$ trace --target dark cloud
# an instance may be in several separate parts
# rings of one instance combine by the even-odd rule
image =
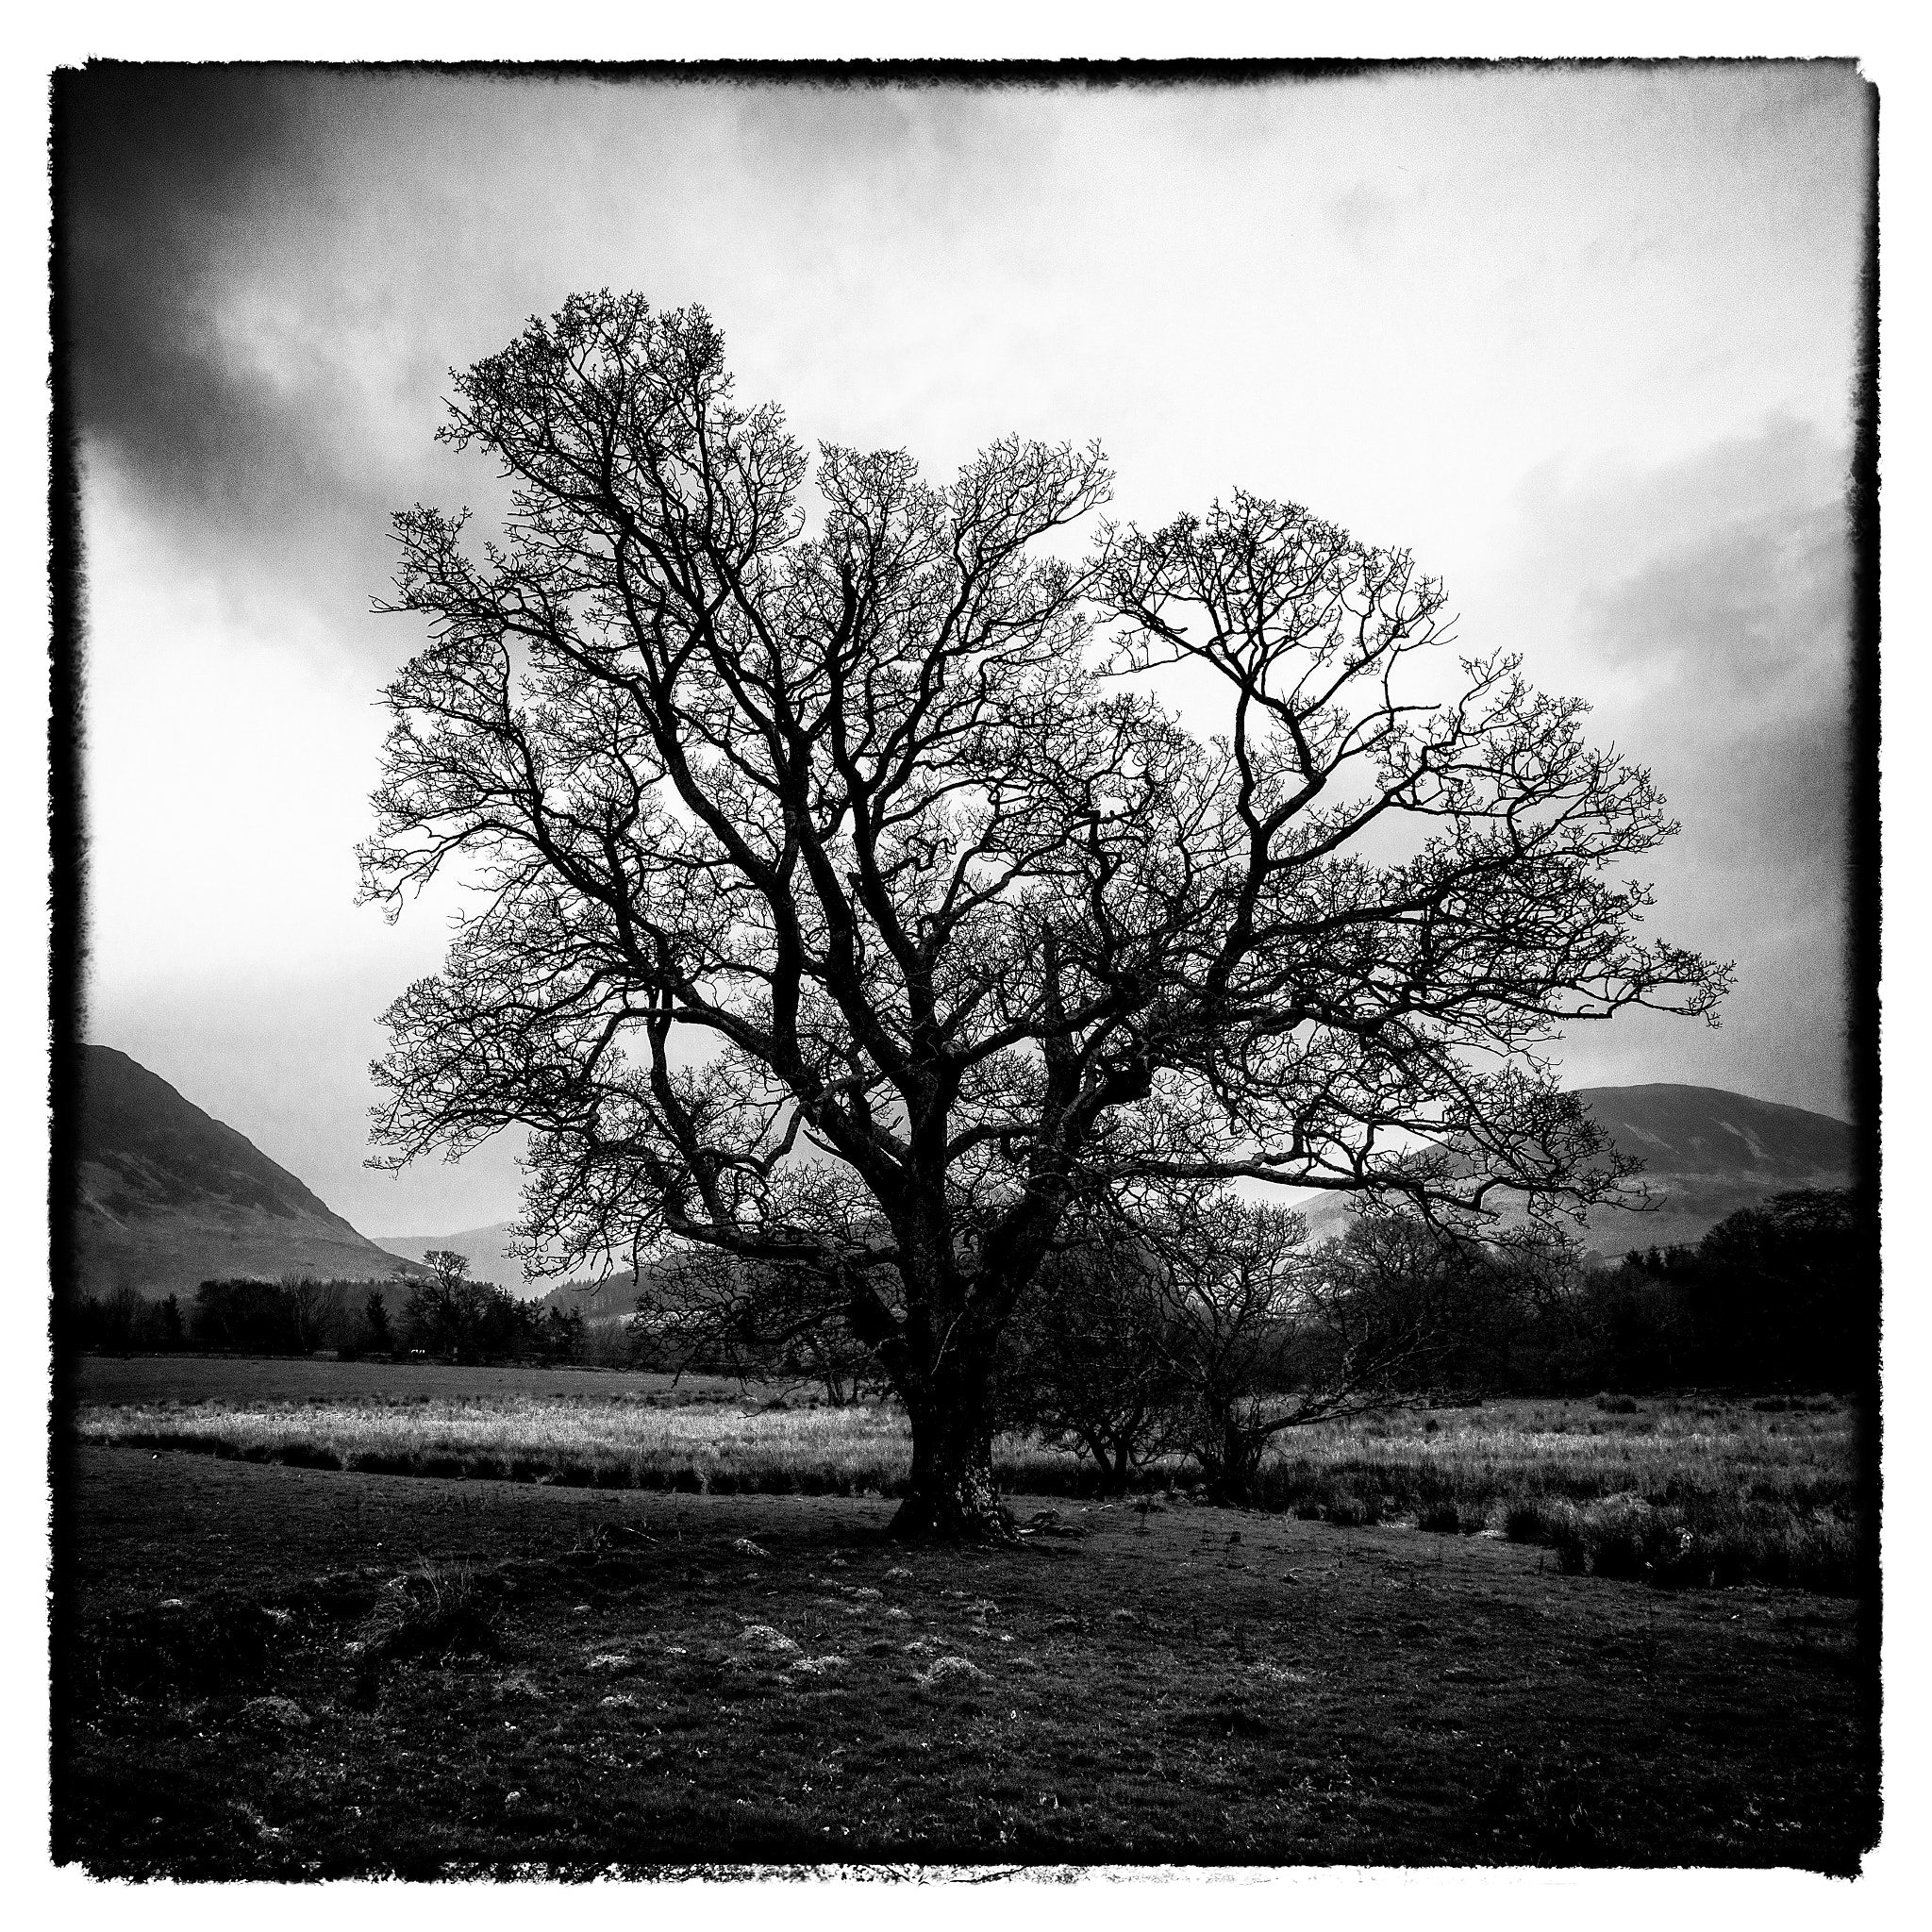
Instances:
[[[1642,667],[1649,687],[1629,709],[1633,733],[1667,766],[1673,796],[1733,858],[1746,854],[1789,874],[1843,867],[1848,771],[1850,598],[1848,538],[1842,508],[1831,504],[1795,514],[1781,508],[1733,523],[1637,573],[1586,608],[1593,636],[1607,664]]]
[[[406,339],[379,376],[421,391],[424,406],[413,449],[392,455],[354,389],[356,332],[370,333],[372,306],[392,295],[399,323],[408,311],[403,288],[350,288],[336,272],[341,253],[341,172],[371,110],[391,88],[384,80],[328,70],[106,65],[58,77],[54,145],[62,326],[58,343],[84,453],[108,461],[181,556],[235,583],[261,579],[341,614],[358,609],[386,575],[388,512],[417,492],[446,359]],[[263,275],[260,264],[279,258],[283,272]]]
[[[1683,830],[1645,869],[1658,888],[1657,930],[1739,964],[1721,1034],[1674,1040],[1714,1083],[1834,1112],[1845,1107],[1852,629],[1850,533],[1842,496],[1845,458],[1811,427],[1777,419],[1757,437],[1728,441],[1662,470],[1598,476],[1583,488],[1557,489],[1546,474],[1535,491],[1536,579],[1552,590],[1567,576],[1574,586],[1567,680],[1594,698],[1593,730],[1651,769]],[[1653,1058],[1673,1037],[1667,1024],[1618,1023],[1623,1050]],[[1594,1063],[1603,1041],[1577,1042]]]
[[[1538,662],[1543,681],[1565,682],[1594,702],[1598,734],[1612,736],[1653,769],[1699,845],[1782,840],[1785,857],[1811,848],[1842,819],[1849,737],[1852,547],[1845,501],[1847,458],[1811,426],[1780,417],[1753,438],[1726,441],[1662,469],[1604,471],[1569,484],[1543,471],[1523,492],[1527,558],[1519,588],[1550,644]]]
[[[55,184],[62,246],[63,351],[83,433],[108,444],[154,484],[203,500],[257,474],[275,425],[267,398],[210,349],[210,283],[220,245],[269,206],[299,204],[312,188],[317,163],[313,84],[274,71],[110,65],[60,75],[56,83]]]

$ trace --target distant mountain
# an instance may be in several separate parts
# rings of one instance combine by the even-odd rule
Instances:
[[[289,1273],[359,1279],[425,1272],[367,1240],[241,1133],[209,1116],[163,1080],[117,1049],[92,1044],[81,1047],[81,1082],[77,1097],[78,1169],[75,1211],[75,1272],[71,1290],[96,1295],[127,1286],[157,1296],[172,1291],[189,1294],[205,1279],[226,1276],[277,1278]]]
[[[1727,1215],[1786,1191],[1849,1187],[1855,1178],[1855,1136],[1852,1127],[1831,1117],[1715,1089],[1670,1083],[1576,1090],[1619,1150],[1644,1162],[1642,1185],[1660,1201],[1653,1212],[1607,1206],[1592,1208],[1578,1238],[1586,1250],[1616,1257],[1630,1249],[1694,1242]],[[1305,1208],[1317,1238],[1339,1233],[1345,1224],[1345,1200],[1330,1197]]]
[[[1630,1248],[1694,1242],[1727,1215],[1788,1191],[1849,1187],[1856,1178],[1857,1154],[1854,1128],[1831,1117],[1721,1090],[1671,1084],[1578,1090],[1619,1150],[1644,1161],[1643,1183],[1664,1199],[1654,1213],[1609,1208],[1592,1210],[1584,1244],[1607,1255],[1620,1255]]]
[[[523,1298],[537,1299],[547,1293],[550,1284],[525,1282],[520,1262],[506,1257],[511,1223],[506,1221],[452,1234],[385,1236],[379,1238],[386,1248],[419,1263],[431,1249],[459,1253],[468,1261],[471,1277],[505,1288]]]

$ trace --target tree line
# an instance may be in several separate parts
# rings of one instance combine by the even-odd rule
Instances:
[[[465,1258],[451,1252],[434,1251],[426,1258],[430,1279],[347,1280],[290,1276],[275,1281],[247,1278],[205,1280],[186,1306],[175,1292],[153,1301],[131,1288],[80,1299],[64,1309],[64,1341],[72,1348],[116,1354],[174,1351],[305,1356],[329,1350],[342,1359],[422,1357],[465,1363],[509,1361],[561,1363],[585,1358],[587,1324],[581,1308],[526,1304],[496,1285],[471,1278]]]

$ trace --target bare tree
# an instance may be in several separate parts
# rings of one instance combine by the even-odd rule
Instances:
[[[335,1341],[345,1328],[345,1303],[341,1284],[334,1281],[323,1282],[312,1275],[285,1274],[281,1281],[291,1338],[296,1348],[306,1355]]]
[[[398,677],[365,891],[390,908],[454,861],[479,896],[441,971],[392,1006],[376,1133],[390,1161],[467,1147],[513,1124],[532,1130],[522,1242],[535,1268],[561,1274],[617,1251],[689,1243],[815,1271],[908,1406],[914,1447],[902,1534],[1003,1535],[992,1474],[991,1387],[999,1335],[1074,1204],[1137,1177],[1397,1190],[1442,1213],[1488,1211],[1499,1189],[1587,1201],[1620,1184],[1620,1162],[1537,1054],[1563,1025],[1640,1003],[1707,1013],[1724,972],[1636,932],[1645,891],[1606,875],[1671,830],[1646,774],[1582,740],[1579,706],[1536,694],[1508,659],[1447,659],[1442,591],[1402,554],[1366,548],[1297,508],[1245,496],[1152,534],[1108,525],[1086,564],[1041,553],[1042,541],[1106,501],[1110,480],[1097,450],[998,441],[941,489],[923,483],[909,456],[822,447],[815,471],[774,407],[740,408],[709,319],[607,294],[578,298],[456,379],[445,440],[498,460],[512,501],[502,542],[469,547],[462,519],[420,507],[399,515],[395,610],[427,622],[430,641]],[[1204,743],[1163,708],[1140,675],[1166,660],[1196,666],[1226,692],[1224,736]]]
[[[430,1269],[436,1288],[445,1293],[451,1293],[470,1283],[469,1258],[457,1250],[425,1250],[424,1265]]]
[[[867,1369],[874,1366],[871,1354],[852,1338],[845,1324],[846,1298],[824,1272],[797,1263],[752,1260],[713,1250],[694,1249],[641,1274],[634,1331],[663,1357],[681,1364],[716,1369],[749,1382],[782,1373],[817,1380],[833,1407],[857,1400]]]
[[[1048,1442],[1074,1442],[1093,1458],[1108,1490],[1124,1494],[1133,1472],[1159,1447],[1170,1425],[1170,1411],[1187,1389],[1177,1366],[1169,1297],[1160,1264],[1135,1229],[1103,1226],[1046,1258],[1014,1311],[1000,1366],[1000,1411],[1011,1424],[1038,1430]]]
[[[405,1308],[405,1320],[410,1338],[431,1353],[446,1353],[460,1358],[473,1353],[487,1304],[487,1286],[470,1278],[468,1258],[457,1251],[428,1250],[423,1263],[431,1270],[431,1279],[411,1282]]]
[[[1230,1503],[1252,1502],[1265,1453],[1277,1437],[1295,1428],[1424,1403],[1444,1359],[1481,1315],[1489,1261],[1477,1245],[1400,1210],[1374,1210],[1359,1217],[1344,1236],[1310,1252],[1303,1215],[1242,1201],[1227,1191],[1174,1190],[1143,1223],[1144,1235],[1161,1259],[1161,1290],[1168,1318],[1160,1331],[1174,1391],[1166,1407],[1164,1443],[1193,1455],[1210,1496]]]

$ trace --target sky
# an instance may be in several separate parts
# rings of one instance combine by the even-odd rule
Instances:
[[[1114,515],[1160,521],[1238,487],[1296,502],[1445,578],[1465,648],[1520,650],[1534,682],[1591,701],[1592,732],[1652,769],[1683,830],[1649,861],[1658,933],[1738,964],[1721,1028],[1641,1014],[1574,1033],[1563,1052],[1573,1085],[1685,1080],[1846,1115],[1844,916],[1850,557],[1845,518],[1871,96],[1846,63],[1417,70],[1227,87],[854,89],[278,70],[105,71],[67,82],[57,142],[86,561],[87,1038],[122,1048],[245,1134],[368,1234],[442,1233],[508,1217],[518,1205],[513,1146],[389,1176],[362,1167],[382,1008],[441,958],[453,899],[425,900],[392,927],[353,899],[391,677],[423,640],[406,620],[371,614],[391,570],[388,513],[413,503],[493,505],[491,470],[432,441],[450,376],[579,288],[639,288],[659,306],[702,302],[724,330],[741,401],[777,400],[803,440],[908,448],[938,477],[1005,431],[1104,443],[1118,478]]]

